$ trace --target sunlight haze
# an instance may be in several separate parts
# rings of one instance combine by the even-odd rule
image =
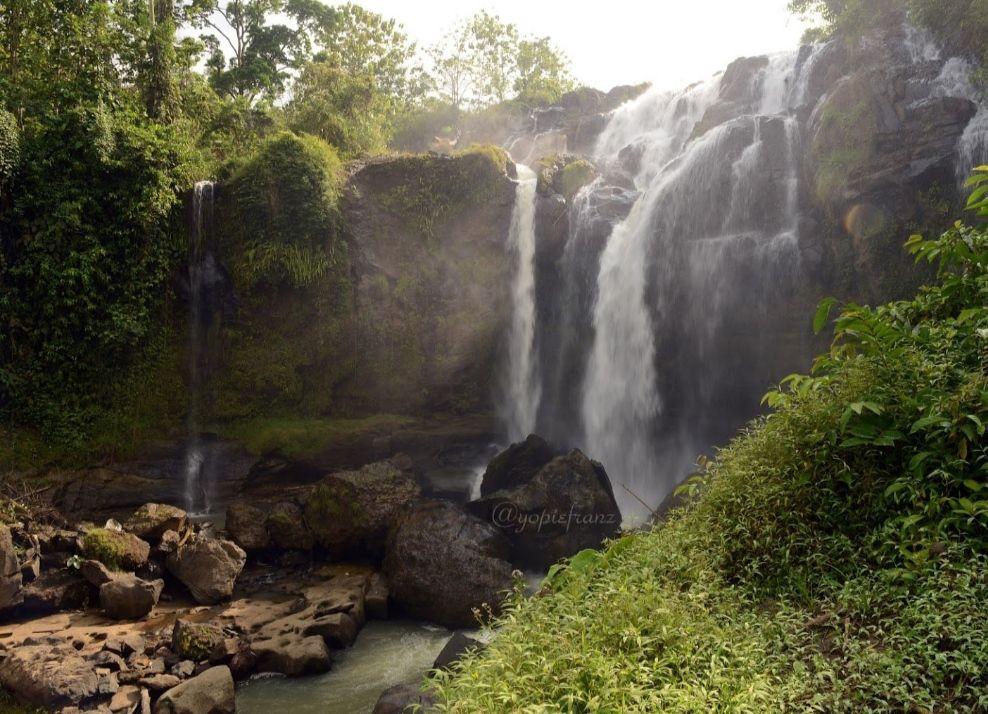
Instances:
[[[524,0],[436,0],[414,3],[403,0],[367,0],[361,5],[401,22],[409,34],[423,48],[437,41],[450,25],[483,9],[517,25],[523,34],[548,35],[571,57],[573,73],[579,82],[605,90],[615,85],[647,81],[672,88],[702,79],[722,69],[735,57],[771,53],[797,47],[804,25],[786,10],[787,0],[752,0],[742,3],[722,0],[702,3],[617,0],[601,5],[586,3],[574,7],[557,3],[536,3]]]

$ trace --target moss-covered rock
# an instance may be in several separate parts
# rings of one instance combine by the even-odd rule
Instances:
[[[115,570],[131,570],[141,567],[147,562],[150,551],[150,545],[131,533],[100,528],[94,528],[85,533],[82,539],[82,552],[85,557],[99,561],[108,567]]]
[[[223,632],[219,627],[205,623],[198,623],[180,619],[173,626],[171,643],[173,651],[182,658],[198,662],[208,659],[213,649],[223,641]]]

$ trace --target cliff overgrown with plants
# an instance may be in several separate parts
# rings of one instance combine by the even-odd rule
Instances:
[[[983,711],[988,705],[988,623],[982,614],[988,593],[988,440],[988,229],[988,165],[971,180],[973,225],[958,224],[934,241],[914,236],[905,244],[918,261],[939,264],[938,279],[913,299],[872,308],[843,304],[834,322],[834,342],[808,375],[792,375],[765,398],[773,413],[752,423],[681,489],[687,502],[648,532],[628,534],[600,553],[587,551],[552,569],[535,598],[516,593],[490,646],[440,677],[440,693],[448,711],[697,711]],[[824,300],[813,320],[818,331],[828,323],[834,300]]]
[[[196,180],[218,179],[225,256],[243,319],[230,322],[221,344],[230,365],[210,394],[218,418],[237,418],[261,412],[325,413],[334,400],[334,388],[358,358],[349,320],[352,266],[340,204],[347,162],[386,152],[397,127],[414,115],[469,112],[535,92],[546,102],[570,85],[565,57],[547,41],[522,38],[515,27],[483,12],[449,34],[471,38],[470,58],[456,69],[478,88],[469,94],[448,91],[454,45],[437,46],[424,58],[397,23],[356,5],[269,2],[265,0],[70,0],[63,2],[11,0],[0,5],[0,464],[27,468],[51,463],[76,464],[129,457],[149,439],[181,436],[185,409],[188,224],[186,200]],[[421,221],[441,222],[443,217],[422,214]]]

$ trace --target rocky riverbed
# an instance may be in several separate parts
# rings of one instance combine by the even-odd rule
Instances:
[[[322,707],[336,685],[356,695],[353,682],[359,682],[358,709],[380,694],[379,712],[398,711],[420,698],[419,684],[427,669],[448,665],[471,642],[449,630],[476,627],[479,613],[497,613],[504,594],[525,584],[520,568],[538,569],[618,534],[620,515],[604,468],[578,451],[562,452],[535,435],[495,456],[483,475],[480,498],[465,504],[425,496],[408,458],[400,455],[353,470],[328,473],[296,485],[259,482],[228,507],[221,529],[166,503],[147,503],[122,520],[72,522],[51,509],[33,509],[17,504],[0,533],[0,631],[0,685],[22,703],[55,711],[218,713],[237,710],[235,683],[251,681],[242,697],[255,709],[297,690],[291,685],[265,682],[268,677],[297,678],[329,673],[338,658],[347,664],[336,675],[320,678],[309,703]],[[368,622],[374,623],[356,650],[349,651]]]

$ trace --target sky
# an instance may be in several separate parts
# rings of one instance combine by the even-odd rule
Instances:
[[[533,0],[357,0],[360,5],[401,22],[411,38],[424,47],[436,42],[451,24],[482,9],[517,25],[522,34],[549,35],[570,58],[574,75],[580,83],[606,90],[615,85],[650,81],[664,88],[679,88],[723,69],[733,58],[796,49],[805,26],[786,10],[787,0],[597,0],[593,2]]]

